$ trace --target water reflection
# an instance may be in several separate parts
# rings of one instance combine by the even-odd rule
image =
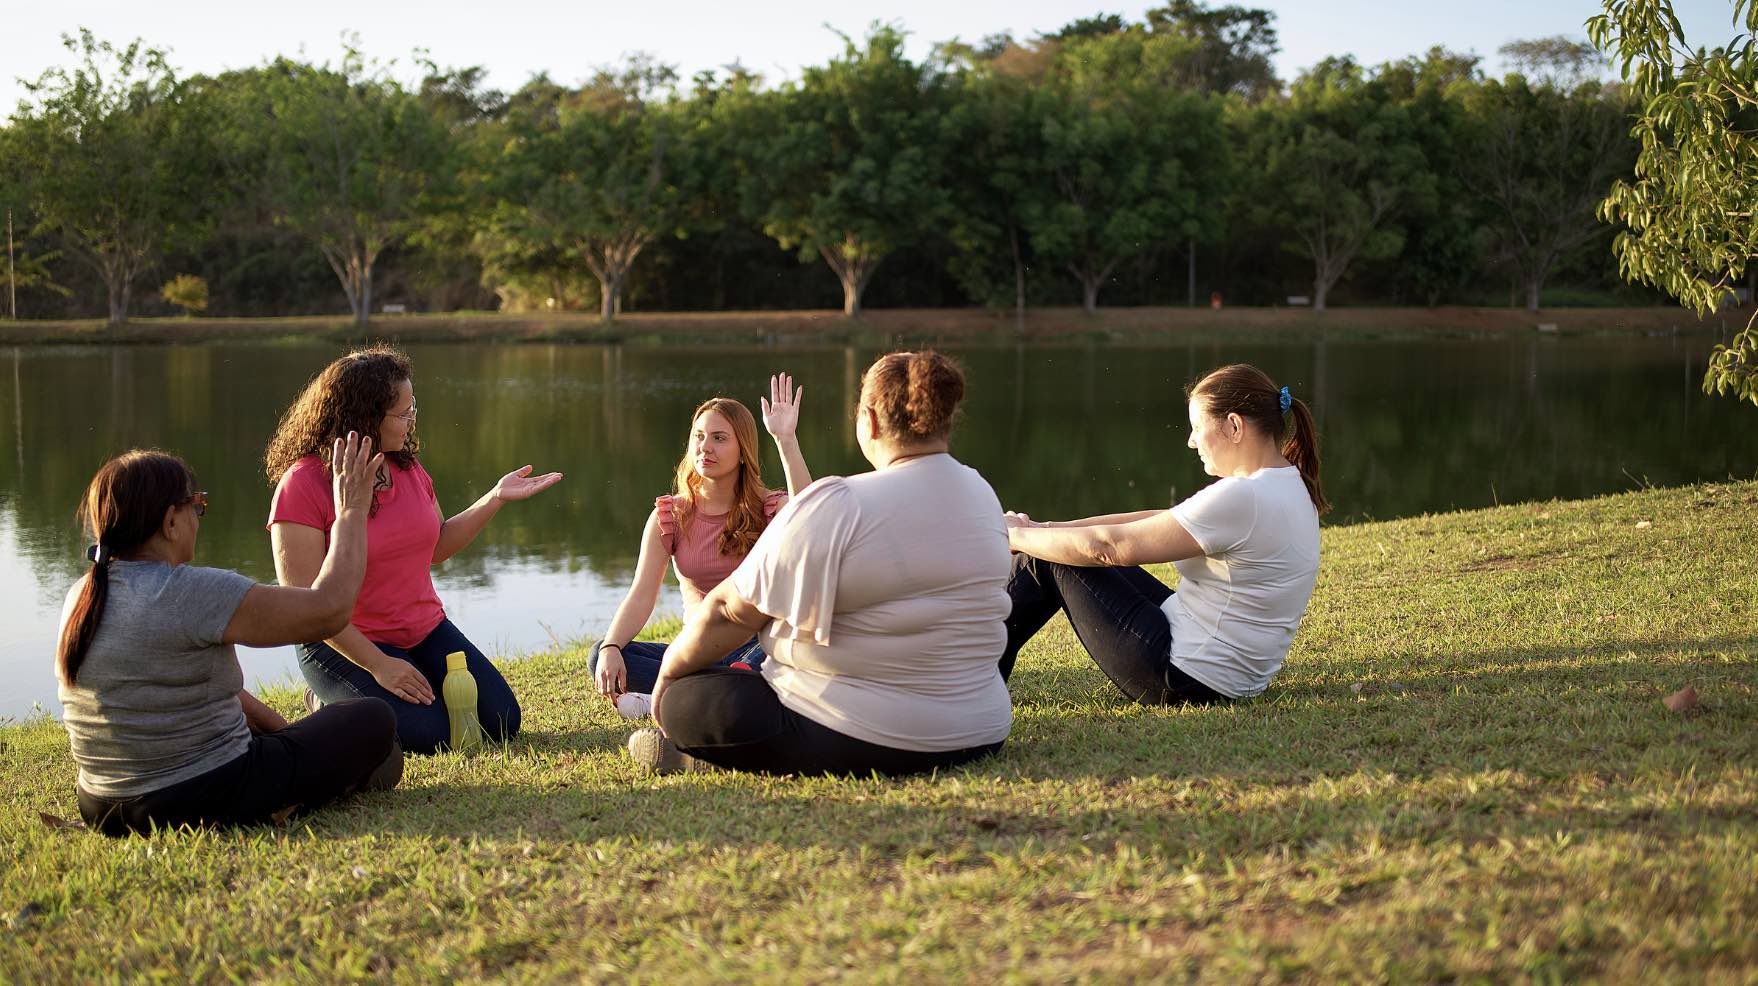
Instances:
[[[1709,341],[1691,337],[1562,339],[1535,336],[1497,341],[1223,343],[1188,340],[1164,345],[1048,344],[953,347],[970,376],[967,400],[954,440],[955,454],[984,473],[1009,507],[1052,518],[1162,505],[1206,482],[1186,439],[1183,385],[1206,368],[1241,360],[1258,363],[1311,404],[1322,428],[1326,487],[1341,522],[1698,480],[1753,475],[1758,459],[1752,408],[1698,392]],[[718,392],[756,404],[771,372],[787,368],[807,387],[800,441],[816,475],[863,470],[850,425],[860,374],[880,350],[872,347],[739,345],[705,347],[456,344],[414,346],[424,458],[445,508],[458,510],[519,464],[565,471],[567,480],[543,497],[504,510],[476,545],[438,570],[441,593],[459,624],[490,649],[526,650],[602,628],[620,596],[653,495],[666,489],[695,404]],[[280,413],[308,378],[341,350],[317,344],[12,348],[0,435],[12,436],[13,455],[0,456],[0,589],[12,600],[0,639],[0,715],[20,715],[35,700],[51,704],[50,652],[59,600],[83,566],[73,511],[85,482],[108,455],[137,444],[171,449],[191,461],[212,497],[197,560],[267,580],[274,576],[264,524],[271,490],[260,456]],[[271,655],[260,662],[272,675],[287,672],[292,662]],[[780,486],[780,461],[766,448],[766,475]]]

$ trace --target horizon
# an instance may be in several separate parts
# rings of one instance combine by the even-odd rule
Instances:
[[[442,69],[481,67],[488,87],[510,93],[541,73],[564,85],[577,85],[596,69],[642,53],[677,69],[680,79],[738,63],[774,85],[797,78],[803,68],[824,63],[841,51],[841,35],[859,38],[874,24],[894,23],[906,31],[909,57],[924,58],[934,44],[956,39],[972,43],[1002,32],[1022,41],[1053,32],[1080,18],[1115,12],[1136,23],[1156,4],[1135,3],[1117,7],[1053,0],[1008,4],[983,0],[951,9],[916,0],[859,6],[835,23],[793,0],[763,5],[778,18],[693,0],[673,5],[678,15],[664,20],[630,11],[580,11],[554,18],[530,0],[507,0],[495,25],[476,24],[462,5],[421,6],[422,30],[411,33],[401,21],[414,4],[388,3],[364,9],[334,0],[315,0],[298,11],[258,14],[256,37],[280,39],[278,45],[237,43],[228,9],[211,0],[184,2],[168,13],[109,0],[87,1],[12,14],[12,66],[0,80],[0,105],[9,119],[29,96],[24,83],[74,61],[60,40],[87,27],[97,38],[122,47],[135,40],[163,51],[177,75],[214,75],[286,56],[318,64],[335,60],[351,37],[367,57],[388,66],[406,84],[420,77],[408,70],[423,53]],[[1450,18],[1433,9],[1392,9],[1368,0],[1343,0],[1320,9],[1286,0],[1251,5],[1272,11],[1280,49],[1271,59],[1284,84],[1327,57],[1347,55],[1368,66],[1420,55],[1437,45],[1478,55],[1486,75],[1500,76],[1507,68],[1497,49],[1511,41],[1561,35],[1585,40],[1584,21],[1601,10],[1597,4],[1488,0],[1467,17]],[[1716,0],[1687,0],[1674,5],[1692,45],[1715,45],[1732,29],[1732,5]],[[558,21],[554,30],[533,38],[529,26]],[[1350,27],[1370,18],[1376,29],[1365,37]],[[573,27],[586,37],[577,47]]]

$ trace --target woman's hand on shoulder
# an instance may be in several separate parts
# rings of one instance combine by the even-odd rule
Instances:
[[[792,376],[784,372],[770,376],[770,396],[760,399],[764,427],[772,437],[778,440],[790,439],[796,437],[801,397],[803,393],[803,385],[795,388]]]
[[[533,465],[526,465],[503,476],[494,488],[494,496],[501,501],[512,501],[528,499],[556,484],[564,477],[561,472],[552,472],[532,477]]]
[[[372,438],[350,431],[346,437],[336,439],[332,452],[333,494],[338,515],[346,511],[370,508],[378,471],[383,462],[383,453],[374,454]]]

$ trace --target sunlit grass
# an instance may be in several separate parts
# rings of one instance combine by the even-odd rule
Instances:
[[[412,759],[403,789],[356,799],[290,830],[178,833],[120,841],[44,826],[37,813],[74,817],[73,772],[60,726],[42,720],[0,731],[0,918],[0,980],[69,981],[112,977],[433,980],[439,978],[983,982],[1004,979],[1729,980],[1758,978],[1758,576],[1758,483],[1665,490],[1326,530],[1320,586],[1287,668],[1262,700],[1215,710],[1124,706],[1058,621],[1025,652],[1013,683],[1017,724],[1002,756],[940,777],[902,781],[643,776],[621,751],[628,725],[591,694],[583,648],[560,649],[505,666],[525,706],[526,733],[487,756]],[[1660,699],[1688,684],[1702,696],[1700,711],[1674,714]],[[298,700],[290,687],[270,696],[289,713]]]

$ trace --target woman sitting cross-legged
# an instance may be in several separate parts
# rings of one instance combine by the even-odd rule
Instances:
[[[91,481],[79,511],[96,542],[88,552],[92,570],[68,592],[56,662],[60,697],[77,773],[80,815],[95,829],[111,836],[184,825],[246,824],[270,821],[290,809],[312,810],[358,789],[394,787],[402,773],[395,718],[387,704],[374,698],[338,702],[291,724],[246,691],[234,645],[278,646],[332,633],[346,624],[366,566],[366,511],[379,458],[352,434],[333,448],[338,517],[318,575],[308,589],[259,585],[242,574],[191,565],[207,498],[182,460],[160,451],[132,451],[109,461]]]
[[[933,353],[894,353],[878,360],[864,375],[855,424],[857,443],[875,471],[849,478],[825,478],[806,488],[784,508],[735,572],[706,596],[666,652],[653,702],[661,730],[639,730],[629,741],[636,760],[663,772],[705,762],[739,770],[776,774],[907,774],[960,764],[999,750],[1011,727],[1011,706],[996,665],[1005,644],[1007,545],[999,501],[983,477],[947,452],[953,416],[963,394],[963,375],[950,361]],[[710,666],[758,630],[767,656],[760,672]]]
[[[510,739],[520,728],[522,710],[502,674],[447,617],[433,584],[431,568],[467,547],[507,502],[529,499],[561,480],[559,472],[532,477],[530,465],[507,474],[472,505],[448,518],[440,508],[432,479],[418,460],[417,417],[411,362],[395,349],[375,348],[344,355],[316,375],[285,414],[264,455],[267,475],[276,486],[268,523],[278,578],[283,585],[309,585],[316,574],[338,513],[328,489],[331,464],[323,458],[332,437],[352,429],[376,436],[383,455],[368,513],[370,547],[365,576],[350,622],[337,633],[304,641],[298,648],[299,666],[314,698],[326,703],[364,695],[384,699],[396,713],[401,744],[408,752],[431,754],[450,740],[450,719],[441,693],[449,654],[461,651],[477,687],[477,718],[492,741]]]
[[[1316,430],[1308,407],[1253,366],[1232,364],[1207,374],[1187,390],[1191,448],[1196,450],[1206,472],[1221,479],[1172,508],[1045,523],[1009,513],[1009,542],[1016,554],[1008,589],[1013,603],[1001,673],[1009,676],[1021,647],[1058,611],[1065,611],[1078,639],[1106,675],[1129,699],[1150,704],[1211,703],[1260,694],[1282,666],[1314,588],[1319,558],[1319,514],[1328,508],[1321,491]],[[1176,593],[1138,566],[1173,561],[1182,578]]]
[[[655,608],[669,557],[677,571],[687,619],[705,596],[737,567],[791,493],[807,485],[811,480],[796,438],[799,402],[803,392],[787,374],[777,374],[770,381],[771,396],[762,401],[764,423],[781,454],[788,491],[772,491],[763,486],[756,424],[749,410],[736,399],[713,397],[695,409],[685,453],[675,469],[672,494],[658,497],[644,527],[635,575],[602,640],[591,648],[589,663],[598,690],[628,718],[642,718],[650,712],[651,696],[667,645],[633,640]],[[728,666],[759,667],[765,655],[753,635],[718,663]]]

